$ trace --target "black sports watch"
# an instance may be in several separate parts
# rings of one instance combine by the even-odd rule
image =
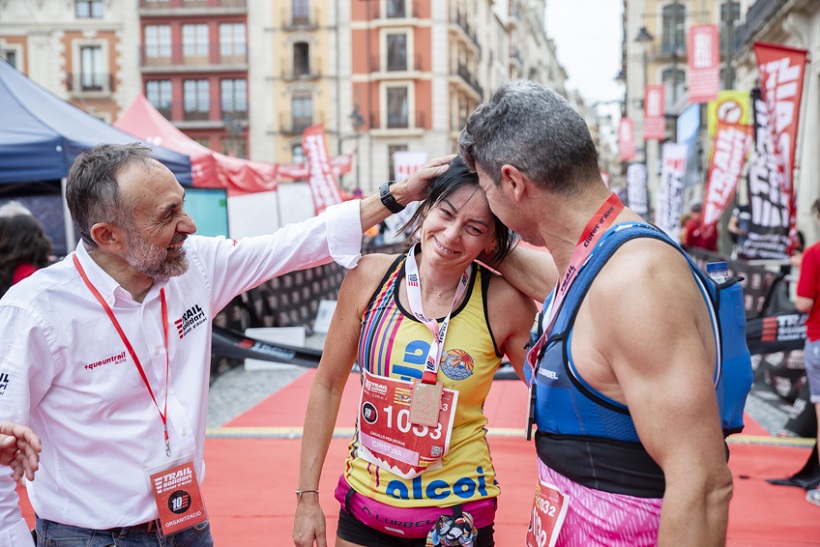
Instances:
[[[381,202],[391,213],[398,213],[405,209],[405,206],[398,203],[390,191],[390,186],[396,182],[394,181],[389,181],[382,184],[379,188]]]

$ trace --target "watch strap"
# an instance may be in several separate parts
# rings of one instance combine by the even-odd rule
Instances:
[[[390,186],[396,182],[394,181],[389,181],[384,183],[379,187],[380,199],[383,205],[392,213],[398,213],[405,209],[405,206],[398,203],[390,191]]]

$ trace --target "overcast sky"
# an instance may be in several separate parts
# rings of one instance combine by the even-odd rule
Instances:
[[[620,69],[622,41],[622,18],[623,0],[547,0],[546,15],[546,34],[555,41],[558,58],[568,75],[567,88],[578,90],[587,105],[597,101],[619,100],[623,98],[623,87],[614,80]],[[605,112],[618,111],[616,106],[601,108]]]

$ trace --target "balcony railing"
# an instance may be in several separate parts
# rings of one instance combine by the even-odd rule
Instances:
[[[108,73],[88,73],[72,74],[70,73],[66,75],[66,86],[68,91],[77,92],[108,92],[114,90],[114,79],[112,75]]]
[[[319,25],[320,18],[320,13],[318,9],[314,9],[312,13],[294,13],[290,10],[283,9],[281,19],[286,30],[308,29],[317,28]]]
[[[406,58],[406,68],[397,67],[392,67],[386,61],[384,69],[388,72],[398,72],[421,71],[423,70],[422,65],[422,56],[418,54],[413,58]],[[368,65],[369,72],[382,72],[381,58],[377,55],[372,55],[369,60],[369,67]]]
[[[400,19],[409,17],[408,12],[407,14],[406,8],[403,14],[388,14],[386,9],[383,18],[386,19]],[[413,1],[411,10],[412,17],[417,18],[419,17],[419,5],[418,1]]]
[[[222,119],[224,120],[227,118],[234,120],[248,120],[248,114],[247,110],[243,111],[235,110],[222,110]]]
[[[142,67],[160,67],[186,65],[242,65],[248,63],[247,51],[240,51],[224,54],[218,49],[215,53],[211,51],[213,44],[208,44],[204,55],[186,55],[181,43],[175,42],[170,44],[154,45],[140,45],[140,63]]]
[[[733,51],[739,51],[745,43],[749,41],[760,28],[773,17],[780,8],[786,4],[781,0],[757,0],[750,6],[745,18],[745,23],[735,31],[733,39]]]
[[[411,125],[411,119],[409,116],[405,116],[398,114],[392,115],[388,111],[386,119],[385,129],[425,129],[426,117],[424,112],[417,112],[415,116],[415,125]],[[371,128],[377,128],[375,113],[370,113],[369,117]]]
[[[468,86],[472,88],[479,96],[483,98],[483,87],[479,84],[477,79],[473,75],[467,67],[466,65],[460,63],[457,68],[457,74],[460,78],[466,82]]]
[[[311,67],[292,67],[288,69],[284,67],[284,62],[282,62],[283,67],[281,71],[281,78],[285,80],[310,80],[319,79],[323,76],[321,70]],[[321,66],[321,59],[319,59],[316,64]]]
[[[295,135],[302,134],[305,129],[313,124],[313,117],[303,116],[294,116],[286,117],[282,116],[279,123],[280,133],[286,135]]]
[[[247,0],[139,0],[139,7],[143,9],[173,9],[186,8],[191,9],[214,8],[246,8]]]
[[[206,121],[210,119],[210,111],[195,110],[193,111],[185,111],[182,118],[186,121]]]
[[[521,53],[519,49],[517,48],[513,48],[510,55],[512,59],[516,61],[517,62],[519,66],[523,66],[523,58]]]
[[[480,57],[481,53],[481,46],[477,37],[476,33],[469,23],[465,15],[460,11],[456,11],[456,23],[464,32],[473,44],[477,49]]]

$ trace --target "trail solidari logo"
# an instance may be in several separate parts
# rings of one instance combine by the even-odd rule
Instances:
[[[180,339],[181,339],[194,329],[207,321],[208,319],[201,307],[197,304],[187,309],[180,318],[174,321]]]

